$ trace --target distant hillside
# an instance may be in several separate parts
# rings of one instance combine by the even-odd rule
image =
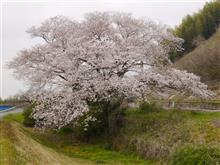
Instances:
[[[220,14],[220,0],[213,0],[211,1],[206,3],[202,9],[190,15],[185,16],[182,21],[181,24],[175,27],[174,34],[179,37],[184,39],[185,42],[183,43],[184,51],[185,52],[179,53],[175,56],[181,56],[197,47],[200,42],[210,37],[215,33],[218,26],[219,26]]]
[[[200,76],[203,82],[204,82],[210,85],[214,88],[220,88],[220,29],[218,29],[216,33],[209,39],[200,44],[199,46],[179,60],[174,64],[177,68],[186,70]]]

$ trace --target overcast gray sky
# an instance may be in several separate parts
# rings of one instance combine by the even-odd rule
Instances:
[[[36,39],[31,39],[29,35],[25,31],[30,27],[34,25],[38,26],[41,22],[50,17],[57,15],[63,15],[71,17],[77,20],[81,19],[85,13],[95,11],[113,11],[128,12],[132,13],[136,17],[147,17],[151,19],[168,25],[172,27],[179,24],[184,16],[187,14],[191,14],[197,11],[202,8],[206,1],[198,0],[178,0],[168,1],[164,0],[156,1],[138,0],[140,1],[124,0],[119,1],[115,0],[103,0],[103,2],[89,0],[91,1],[56,2],[52,2],[52,0],[48,0],[47,2],[27,2],[24,0],[19,2],[15,0],[10,2],[5,1],[3,0],[2,7],[2,45],[2,59],[3,67],[2,74],[3,72],[1,83],[2,83],[2,87],[1,91],[2,95],[1,97],[5,98],[13,95],[25,89],[25,84],[17,80],[13,77],[12,73],[3,66],[14,57],[19,50],[30,47],[38,42]]]

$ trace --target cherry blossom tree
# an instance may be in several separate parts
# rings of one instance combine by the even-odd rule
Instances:
[[[38,27],[33,27],[28,30],[32,37],[36,37],[41,38],[43,42],[29,49],[25,49],[19,52],[16,58],[13,59],[8,66],[13,70],[16,77],[24,80],[28,83],[30,88],[27,92],[36,105],[32,116],[36,119],[38,127],[50,127],[59,128],[71,123],[75,123],[79,117],[89,112],[89,102],[96,102],[109,101],[115,97],[125,98],[128,97],[140,97],[146,99],[147,94],[152,92],[156,93],[165,88],[171,88],[185,92],[189,92],[197,96],[205,98],[211,97],[213,93],[207,89],[206,85],[200,82],[200,78],[193,74],[171,68],[171,64],[168,53],[173,50],[180,51],[183,40],[173,36],[166,26],[154,22],[146,19],[137,19],[126,13],[97,12],[86,14],[83,21],[77,22],[63,16],[57,16],[49,19],[44,22]],[[95,120],[91,115],[84,121]]]

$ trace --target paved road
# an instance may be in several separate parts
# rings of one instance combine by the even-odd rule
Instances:
[[[23,109],[22,108],[18,108],[10,111],[3,112],[0,112],[0,118],[1,118],[6,115],[9,114],[18,113],[23,111]]]
[[[172,109],[187,111],[195,111],[202,112],[200,111],[205,112],[220,112],[220,109],[205,109],[191,108],[181,108],[179,107],[177,108],[163,107],[164,109],[169,110],[174,110]]]

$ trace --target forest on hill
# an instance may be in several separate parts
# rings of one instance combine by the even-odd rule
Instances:
[[[174,30],[174,34],[180,38],[184,39],[183,48],[183,52],[176,52],[171,54],[171,60],[175,62],[174,66],[179,69],[186,70],[199,76],[200,76],[202,81],[208,84],[210,88],[218,91],[220,86],[220,47],[219,49],[220,33],[219,25],[220,19],[220,0],[214,0],[205,4],[203,8],[194,14],[185,16],[180,25],[176,26]]]
[[[205,40],[211,37],[217,30],[219,26],[220,14],[220,1],[218,0],[213,0],[215,1],[207,2],[202,9],[195,13],[191,15],[186,15],[183,19],[180,25],[176,26],[174,30],[174,33],[176,36],[184,39],[184,43],[183,46],[184,50],[182,52],[174,53],[172,55],[172,59],[174,60],[179,58],[192,50],[199,45]]]

